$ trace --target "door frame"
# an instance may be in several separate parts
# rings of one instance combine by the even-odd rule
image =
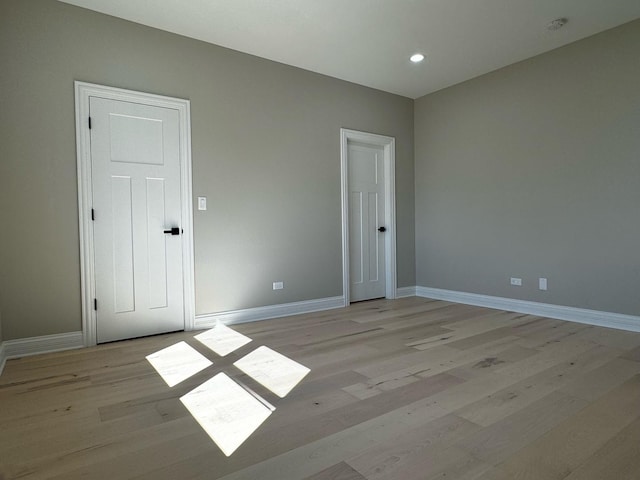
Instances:
[[[385,206],[384,218],[387,231],[385,235],[385,299],[395,299],[397,287],[396,260],[396,226],[395,203],[395,138],[387,136],[341,128],[340,133],[341,159],[341,187],[342,215],[342,260],[344,305],[348,306],[350,302],[349,217],[349,189],[348,166],[348,142],[352,141],[383,148]]]
[[[180,146],[179,150],[181,174],[181,227],[183,231],[181,238],[182,243],[184,326],[184,330],[193,330],[195,321],[194,266],[193,235],[192,182],[190,108],[190,100],[163,96],[84,82],[74,81],[77,161],[79,230],[80,240],[81,293],[82,327],[84,346],[96,346],[97,317],[94,309],[95,289],[94,241],[91,215],[92,209],[92,197],[91,146],[89,122],[90,98],[95,97],[173,109],[178,111],[180,129],[179,136]]]

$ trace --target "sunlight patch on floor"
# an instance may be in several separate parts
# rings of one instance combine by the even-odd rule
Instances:
[[[180,398],[181,401],[196,420],[226,456],[230,456],[269,416],[273,412],[260,401],[230,378],[224,373],[219,373],[192,391]]]
[[[223,324],[219,324],[213,328],[193,337],[202,343],[215,353],[221,356],[225,356],[252,341],[251,339],[238,332],[235,331]]]
[[[232,380],[225,372],[220,372],[207,381],[180,398],[181,402],[224,454],[229,456],[275,411],[275,407],[239,380]],[[265,346],[260,347],[236,361],[233,365],[257,382],[282,399],[309,373],[310,369]],[[185,340],[147,356],[146,358],[168,385],[172,387],[212,365],[211,361],[185,342]],[[252,341],[249,337],[243,335],[222,324],[193,337],[219,356],[225,356]]]
[[[165,381],[170,388],[188,378],[213,364],[213,363],[183,341],[147,356],[146,358]]]
[[[309,373],[310,369],[265,346],[261,346],[244,357],[234,363],[235,366],[251,377],[256,381],[280,397],[284,397]]]

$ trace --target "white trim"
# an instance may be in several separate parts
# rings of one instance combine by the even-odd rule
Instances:
[[[94,257],[94,243],[91,225],[92,192],[90,146],[90,132],[88,125],[90,96],[173,109],[179,113],[182,219],[183,285],[185,330],[193,330],[195,321],[194,266],[193,237],[191,146],[190,107],[189,100],[168,97],[75,81],[75,104],[76,126],[78,192],[80,247],[81,273],[82,327],[85,346],[96,345],[96,317],[93,308],[93,300],[95,296]]]
[[[396,294],[395,298],[403,298],[416,296],[416,287],[414,286],[410,286],[408,287],[400,287],[396,289]]]
[[[7,358],[4,342],[0,342],[0,375],[1,375],[5,366]]]
[[[84,347],[83,331],[73,332],[12,340],[3,341],[4,352],[5,358],[8,359],[60,351],[80,348]]]
[[[232,324],[249,322],[314,312],[344,307],[344,300],[342,296],[331,297],[290,303],[215,313],[209,314],[197,315],[195,319],[195,329],[212,328],[219,322],[226,324]]]
[[[387,229],[385,236],[386,288],[385,295],[386,299],[395,299],[397,294],[396,254],[395,173],[395,138],[386,136],[341,128],[340,133],[341,159],[341,191],[342,213],[342,244],[343,290],[344,306],[348,306],[350,302],[349,245],[349,198],[348,167],[347,163],[348,157],[348,144],[349,140],[382,147],[384,154],[385,192],[385,222]]]
[[[598,326],[640,332],[640,316],[636,316],[549,304],[477,294],[417,286],[415,295],[422,297],[491,308],[516,312]]]

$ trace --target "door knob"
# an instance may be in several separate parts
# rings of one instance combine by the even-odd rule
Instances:
[[[379,233],[380,232],[384,232],[386,231],[386,227],[382,226],[378,228]]]
[[[167,234],[176,235],[180,235],[180,228],[178,227],[172,227],[172,228],[168,230],[164,230],[164,233]]]

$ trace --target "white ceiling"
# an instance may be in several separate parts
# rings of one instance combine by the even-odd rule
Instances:
[[[62,0],[69,3],[254,55],[411,98],[416,98],[627,22],[640,17],[640,1],[636,0]],[[544,27],[557,17],[568,17],[569,23],[559,31],[549,32]],[[420,64],[413,64],[407,59],[414,52],[423,52],[427,58]]]

